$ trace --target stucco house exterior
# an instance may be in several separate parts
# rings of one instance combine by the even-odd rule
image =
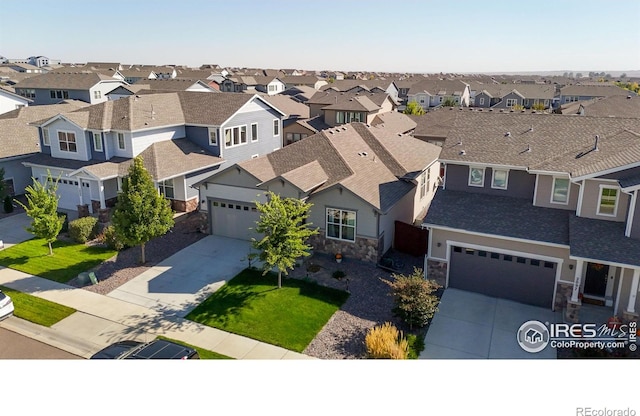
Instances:
[[[266,155],[239,163],[199,183],[201,201],[207,201],[201,208],[209,213],[209,230],[212,234],[247,240],[256,236],[253,228],[259,217],[254,201],[266,202],[265,191],[272,191],[282,196],[302,199],[313,204],[309,220],[321,232],[310,241],[315,250],[328,253],[340,253],[349,257],[376,262],[393,244],[395,220],[411,224],[425,213],[435,191],[439,165],[436,161],[441,148],[411,137],[361,123],[352,123],[328,129]]]
[[[440,158],[443,169],[441,184],[422,225],[430,231],[426,262],[427,277],[440,279],[448,286],[564,311],[566,320],[577,322],[582,302],[599,303],[613,315],[636,320],[640,302],[637,298],[640,273],[640,119],[584,117],[538,114],[472,112],[457,118],[449,131]]]
[[[259,96],[244,94],[204,94],[196,92],[175,92],[132,96],[87,107],[74,111],[57,114],[34,123],[39,129],[40,153],[27,158],[23,164],[31,169],[33,177],[40,179],[46,177],[48,171],[61,180],[58,185],[59,207],[69,210],[83,210],[94,213],[107,209],[114,204],[124,176],[133,158],[140,154],[160,193],[172,201],[173,210],[187,212],[198,208],[198,191],[190,186],[231,164],[267,153],[282,147],[281,125],[283,114]]]

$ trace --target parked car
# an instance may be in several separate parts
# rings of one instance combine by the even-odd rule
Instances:
[[[147,343],[130,340],[117,342],[101,350],[92,356],[91,359],[200,359],[196,350],[170,341],[158,339]]]
[[[0,321],[12,315],[14,311],[14,306],[11,298],[0,290]]]

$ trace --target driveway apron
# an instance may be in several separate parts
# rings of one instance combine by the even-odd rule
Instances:
[[[31,219],[24,213],[13,215],[0,220],[0,239],[4,243],[4,249],[30,239],[34,237],[31,233],[27,232],[25,228],[31,225]]]
[[[184,317],[207,297],[218,289],[226,282],[248,266],[247,258],[252,242],[217,236],[208,236],[166,259],[108,294],[107,296],[165,312],[176,317]]]

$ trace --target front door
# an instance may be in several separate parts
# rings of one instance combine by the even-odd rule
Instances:
[[[600,298],[604,298],[606,290],[609,268],[610,266],[596,263],[588,263],[586,271],[584,289],[584,295]]]

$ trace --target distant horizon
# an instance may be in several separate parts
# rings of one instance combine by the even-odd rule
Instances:
[[[407,0],[393,7],[381,0],[371,0],[367,2],[326,0],[319,4],[278,0],[236,0],[232,2],[211,0],[187,0],[176,2],[167,0],[145,1],[112,0],[107,8],[101,3],[83,0],[33,0],[29,2],[6,2],[2,9],[6,18],[0,26],[0,54],[8,58],[19,58],[39,54],[65,62],[118,61],[125,64],[184,65],[197,68],[204,63],[214,63],[230,67],[285,68],[344,71],[475,74],[529,74],[554,72],[630,72],[640,70],[640,28],[625,21],[625,16],[640,16],[640,3],[636,0],[621,0],[613,7],[605,7],[597,0],[541,0],[533,4],[503,0],[483,2],[463,0],[454,3],[441,0]],[[620,68],[616,70],[591,69],[579,70],[557,70],[556,68]]]

